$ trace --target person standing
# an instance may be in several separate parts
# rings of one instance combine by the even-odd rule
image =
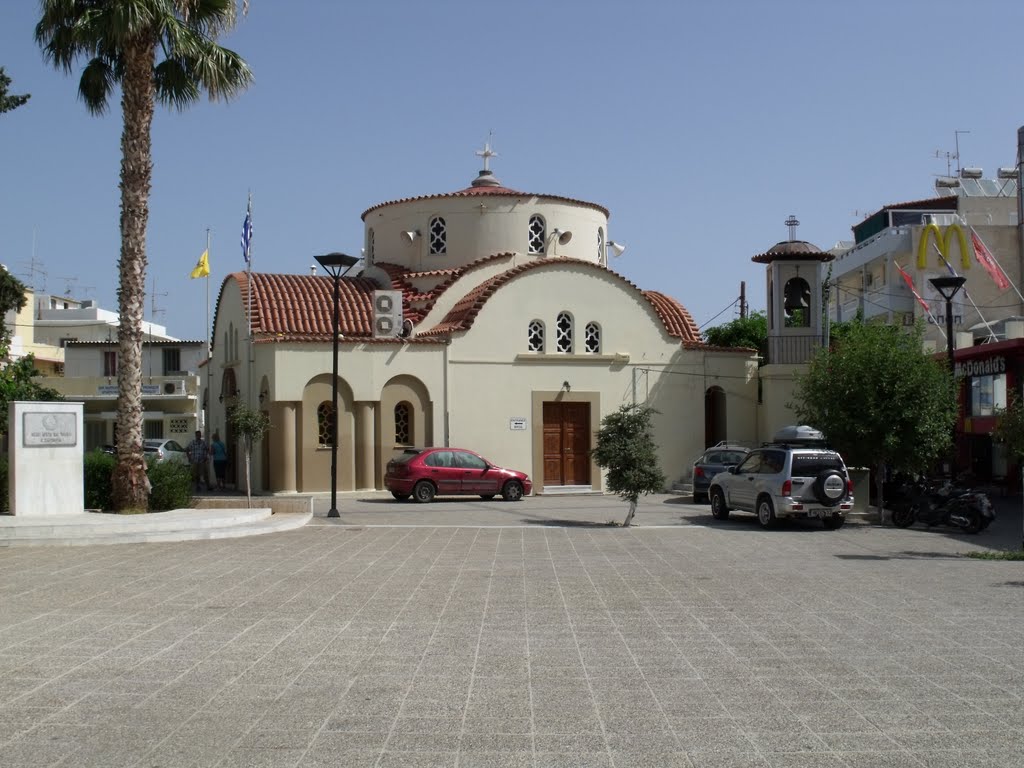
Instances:
[[[211,443],[211,449],[217,490],[225,490],[225,482],[227,462],[228,461],[226,445],[221,440],[218,431],[215,431]]]
[[[197,493],[200,489],[200,483],[209,490],[209,481],[207,469],[209,450],[207,443],[203,440],[201,430],[196,430],[194,439],[186,447],[186,452],[191,468],[193,484]]]

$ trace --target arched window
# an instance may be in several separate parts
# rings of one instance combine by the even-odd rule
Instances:
[[[375,237],[373,228],[369,228],[367,234],[367,244],[366,246],[367,264],[373,264],[375,260]]]
[[[413,443],[412,430],[412,406],[407,402],[399,402],[394,409],[395,431],[395,443],[398,445],[410,445]]]
[[[599,227],[597,233],[597,256],[599,264],[604,264],[606,259],[606,252],[604,231],[602,227]]]
[[[535,319],[530,322],[528,326],[528,349],[532,352],[544,352],[545,330],[544,324],[541,320]]]
[[[335,414],[333,403],[329,401],[324,401],[317,407],[318,435],[318,443],[320,447],[331,447],[334,434]]]
[[[571,315],[567,312],[562,312],[557,316],[556,325],[556,351],[562,353],[573,353],[573,323]]]
[[[429,227],[430,247],[429,254],[446,254],[447,239],[446,222],[442,217],[436,216],[430,219]]]
[[[546,225],[543,217],[539,215],[532,215],[529,220],[529,231],[528,229],[529,243],[528,252],[532,254],[541,254],[545,253],[546,232]]]
[[[808,282],[803,278],[798,276],[789,279],[784,286],[783,295],[784,299],[785,327],[810,327],[811,323],[810,310],[811,291]]]
[[[585,352],[593,354],[599,354],[601,349],[601,330],[599,325],[595,322],[588,322],[585,328],[585,340],[584,338]]]

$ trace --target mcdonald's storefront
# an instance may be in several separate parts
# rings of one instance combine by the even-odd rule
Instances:
[[[1015,392],[1020,395],[1024,386],[1024,337],[956,350],[954,358],[957,378],[961,380],[959,414],[957,424],[958,473],[970,472],[979,483],[1002,484],[1019,476],[1016,463],[991,436],[997,421],[996,413],[1007,406],[1009,393]],[[1014,480],[1008,485],[1011,491],[1016,493],[1016,484]]]

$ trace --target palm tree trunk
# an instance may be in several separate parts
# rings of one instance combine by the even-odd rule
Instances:
[[[117,510],[146,510],[148,506],[149,484],[142,448],[142,335],[145,299],[145,277],[147,263],[145,245],[152,172],[151,131],[155,99],[152,76],[155,59],[155,43],[147,37],[128,42],[125,47],[122,105],[123,116],[121,180],[121,250],[119,265],[118,389],[116,435],[118,462],[112,477],[113,504]]]

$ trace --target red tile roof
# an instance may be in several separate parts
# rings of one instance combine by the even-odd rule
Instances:
[[[252,330],[254,343],[282,341],[313,342],[332,341],[333,278],[326,276],[251,273]],[[656,291],[640,291],[635,285],[613,271],[592,262],[567,258],[531,260],[507,270],[484,281],[459,299],[438,325],[422,331],[402,342],[436,342],[452,332],[468,330],[489,297],[515,277],[536,269],[555,268],[568,264],[611,274],[640,294],[652,306],[668,334],[690,344],[702,345],[700,333],[689,312],[674,299]],[[369,279],[344,277],[340,281],[339,323],[341,336],[361,342],[395,343],[392,339],[372,339],[372,297],[379,284]],[[418,325],[441,295],[454,286],[462,275],[496,260],[510,258],[513,254],[496,254],[476,261],[456,271],[426,295],[412,291],[405,278],[416,275],[390,264],[376,264],[392,277],[392,288],[403,291],[404,315]],[[221,286],[214,317],[214,328],[228,281],[236,281],[243,305],[247,302],[250,273],[236,272],[227,276]],[[410,297],[427,304],[415,309],[407,305]],[[213,338],[214,347],[220,339]]]
[[[427,200],[478,197],[532,197],[584,206],[600,211],[606,218],[610,215],[608,209],[598,204],[562,196],[520,192],[501,186],[472,186],[456,192],[417,196],[383,202],[366,209],[361,215],[362,220],[366,220],[368,214],[381,208],[393,205]]]
[[[488,299],[498,290],[516,277],[533,270],[547,268],[557,268],[568,263],[612,274],[625,284],[637,291],[649,302],[661,320],[668,334],[688,342],[701,343],[701,337],[698,328],[687,310],[674,299],[654,291],[643,291],[620,275],[604,267],[588,261],[566,258],[535,260],[514,267],[481,283],[460,299],[436,327],[417,333],[421,337],[444,336],[452,332],[468,330]]]

